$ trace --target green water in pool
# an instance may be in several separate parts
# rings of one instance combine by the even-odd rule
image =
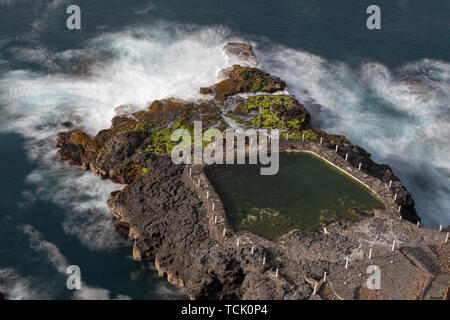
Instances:
[[[339,220],[360,218],[359,212],[369,212],[375,208],[384,208],[384,204],[369,190],[365,186],[313,154],[304,152],[281,152],[280,157],[280,165],[279,172],[272,176],[260,176],[260,165],[225,165],[214,165],[207,167],[206,173],[222,200],[226,211],[229,224],[237,231],[246,230],[269,239],[274,240],[294,229],[311,232],[328,223]]]

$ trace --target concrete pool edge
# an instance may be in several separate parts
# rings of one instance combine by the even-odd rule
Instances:
[[[351,162],[343,157],[338,153],[323,144],[315,142],[305,142],[297,140],[280,140],[280,152],[304,152],[312,154],[345,175],[359,183],[375,196],[379,200],[384,204],[385,208],[377,208],[372,210],[377,216],[384,215],[401,219],[401,206],[399,207],[396,202],[394,189],[378,178],[371,175],[363,169],[359,170],[359,167],[354,167]],[[182,178],[185,184],[195,191],[198,196],[202,201],[207,214],[209,231],[213,238],[226,245],[243,245],[246,243],[276,242],[280,240],[273,241],[254,234],[249,231],[235,231],[228,222],[225,207],[220,196],[216,191],[204,170],[207,165],[187,165],[184,170]],[[287,233],[289,233],[299,229],[294,229]],[[395,182],[401,185],[399,181]]]
[[[378,196],[375,191],[371,189],[372,188],[362,181],[336,165],[314,152],[309,150],[285,150],[280,152],[301,152],[311,154],[332,167],[333,168],[337,170],[345,176],[359,184],[361,184],[363,188],[367,189],[366,191],[371,193],[373,195],[384,204],[385,208],[386,207],[386,203],[381,199]]]

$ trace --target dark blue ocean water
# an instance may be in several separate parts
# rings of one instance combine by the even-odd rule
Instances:
[[[367,148],[376,161],[390,164],[412,193],[425,225],[431,227],[450,224],[450,96],[450,2],[445,0],[376,2],[362,0],[228,1],[128,1],[0,0],[0,140],[2,148],[0,167],[2,182],[0,189],[0,291],[8,291],[11,298],[112,298],[152,299],[182,297],[182,293],[157,276],[152,265],[132,261],[130,244],[116,236],[105,202],[110,192],[122,187],[61,163],[56,159],[53,144],[61,122],[70,119],[82,123],[91,135],[108,126],[116,106],[127,103],[142,108],[148,101],[169,96],[197,98],[198,87],[215,83],[218,70],[235,62],[222,55],[221,48],[227,40],[249,41],[254,44],[265,68],[287,80],[290,91],[307,105],[314,101],[322,105],[321,112],[315,114],[315,123],[328,131],[347,135],[350,140]],[[75,294],[66,288],[65,268],[71,264],[80,265],[84,290]],[[66,28],[66,9],[69,4],[79,4],[82,15],[82,29],[74,32]],[[371,3],[381,6],[382,30],[370,31],[366,28],[366,9]],[[76,77],[71,72],[73,65],[81,61],[92,64],[90,77]]]

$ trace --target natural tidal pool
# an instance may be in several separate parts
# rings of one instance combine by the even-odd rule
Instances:
[[[237,231],[246,230],[269,239],[274,240],[294,229],[311,232],[323,225],[339,220],[360,218],[359,212],[369,212],[375,208],[384,208],[384,204],[369,190],[363,185],[348,175],[327,163],[317,156],[306,152],[281,152],[280,157],[280,170],[275,176],[260,176],[260,165],[225,165],[213,165],[206,168],[206,173],[222,200],[226,211],[229,224]]]

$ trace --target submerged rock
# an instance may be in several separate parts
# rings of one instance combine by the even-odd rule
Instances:
[[[237,57],[243,61],[247,62],[253,65],[258,66],[260,65],[260,62],[254,52],[253,47],[252,45],[246,43],[238,42],[229,42],[224,46],[224,50],[226,54]]]

